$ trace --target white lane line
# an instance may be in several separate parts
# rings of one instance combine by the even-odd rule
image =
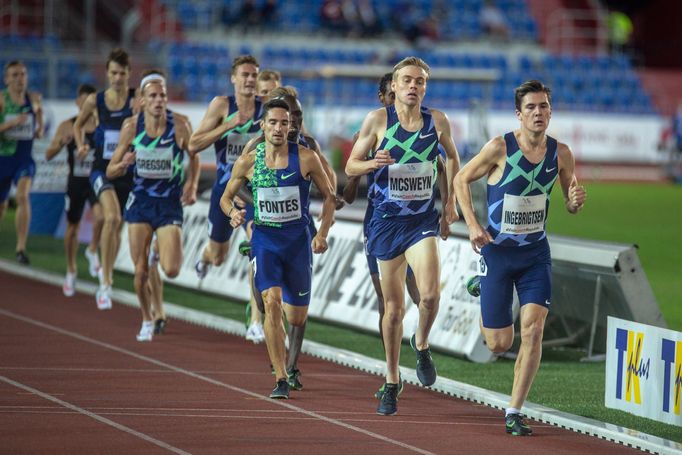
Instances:
[[[187,376],[255,398],[275,404],[314,418],[382,441],[424,455],[434,455],[432,452],[410,445],[353,425],[286,403],[281,400],[274,400],[242,388],[231,385],[184,369],[128,350],[108,343],[99,341],[71,331],[64,329],[27,317],[0,308],[0,314],[30,324],[46,329],[101,347],[165,368]]]
[[[87,416],[105,424],[149,442],[174,453],[185,455],[190,455],[189,453],[150,436],[96,414],[72,404],[31,387],[0,375],[0,380],[8,384],[26,391],[45,399],[51,401],[71,410]]]

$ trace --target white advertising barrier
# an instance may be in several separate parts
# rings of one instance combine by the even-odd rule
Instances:
[[[367,267],[364,251],[361,222],[337,221],[330,231],[328,239],[329,250],[321,255],[314,255],[313,268],[313,281],[309,314],[314,317],[378,333],[378,320],[377,301]],[[441,267],[441,300],[439,313],[430,336],[430,344],[436,348],[467,357],[474,362],[489,362],[494,358],[483,342],[478,325],[480,310],[477,300],[468,295],[464,284],[467,278],[476,273],[478,260],[468,241],[460,238],[451,237],[446,241],[440,241]],[[194,267],[207,241],[207,223],[208,203],[199,200],[194,206],[184,208],[183,243],[184,258],[180,274],[172,282],[179,285],[202,290],[240,300],[249,300],[249,292],[247,259],[239,255],[237,246],[245,237],[242,229],[236,230],[231,240],[232,247],[224,264],[219,267],[212,267],[203,281],[197,278]],[[127,230],[124,228],[120,251],[114,268],[130,273],[134,271],[129,252]],[[407,312],[404,320],[405,338],[409,339],[417,325],[418,314],[417,307],[406,298]]]
[[[682,427],[681,403],[682,399],[682,333],[616,318],[608,317],[605,399],[606,407],[622,410],[640,416]]]

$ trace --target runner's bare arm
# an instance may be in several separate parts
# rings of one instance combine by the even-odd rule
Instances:
[[[248,181],[248,173],[253,166],[255,154],[249,153],[238,158],[233,167],[231,176],[227,184],[224,192],[220,200],[220,206],[224,214],[232,219],[231,224],[235,227],[243,224],[246,211],[241,210],[234,206],[233,201],[239,190]]]
[[[205,115],[196,131],[192,134],[189,144],[189,149],[190,153],[198,153],[204,150],[221,138],[226,132],[235,127],[245,123],[243,117],[239,112],[229,121],[223,121],[229,114],[229,101],[227,97],[223,96],[216,96],[211,102]]]
[[[30,97],[31,101],[33,110],[35,114],[36,125],[35,138],[40,139],[44,136],[44,123],[42,103],[42,95],[37,92],[31,92]]]
[[[367,160],[368,153],[378,145],[378,133],[386,122],[386,113],[385,109],[381,109],[370,112],[365,119],[346,165],[345,172],[348,177],[359,176],[366,174],[385,165],[393,164],[394,160],[390,159],[390,154],[386,151],[377,151],[374,159]]]
[[[313,252],[318,254],[326,251],[328,247],[326,239],[330,228],[334,221],[335,201],[335,196],[332,192],[328,179],[317,154],[313,151],[307,148],[299,147],[299,155],[302,161],[301,171],[305,177],[309,176],[318,188],[323,198],[323,205],[321,217],[321,224],[315,237],[312,243]]]
[[[47,161],[49,161],[55,157],[61,150],[65,145],[69,143],[72,138],[72,125],[70,120],[64,120],[59,126],[48,147],[47,147],[45,156]]]
[[[189,158],[188,173],[186,181],[183,187],[183,193],[181,197],[181,201],[183,205],[191,205],[195,203],[197,199],[197,192],[200,173],[200,160],[198,154],[188,154]],[[192,130],[188,118],[181,114],[174,113],[176,126],[176,140],[182,150],[187,150]]]
[[[559,178],[564,198],[566,210],[570,213],[575,214],[583,208],[587,195],[584,187],[578,184],[577,178],[575,174],[575,159],[569,147],[565,144],[559,142],[558,147]]]
[[[498,164],[501,158],[503,158],[506,152],[506,146],[503,137],[496,137],[484,145],[480,152],[455,175],[454,182],[454,188],[465,220],[469,230],[469,234],[473,249],[477,252],[480,252],[480,248],[486,244],[492,242],[492,238],[488,232],[479,223],[476,218],[469,186],[471,183],[490,173]]]
[[[119,141],[112,157],[106,169],[106,177],[109,179],[114,179],[122,176],[126,173],[127,169],[135,160],[135,153],[130,151],[130,148],[135,135],[138,116],[134,115],[124,121],[123,125],[120,132]]]
[[[85,150],[84,154],[89,150],[89,146],[85,142],[85,135],[84,126],[92,114],[95,115],[96,107],[96,93],[88,95],[82,105],[73,127],[74,138],[79,154]]]
[[[433,116],[439,136],[439,142],[445,150],[447,158],[445,165],[446,169],[447,183],[447,199],[443,199],[444,203],[444,214],[447,222],[451,223],[459,219],[456,209],[456,194],[454,190],[454,178],[460,167],[460,162],[458,152],[451,134],[450,122],[446,114],[439,111],[433,110]]]

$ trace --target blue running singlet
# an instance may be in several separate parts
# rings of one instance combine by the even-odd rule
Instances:
[[[135,94],[135,88],[129,88],[128,96],[123,108],[116,111],[112,111],[106,106],[105,97],[105,91],[98,92],[96,96],[96,106],[98,118],[98,125],[95,131],[96,150],[94,168],[106,172],[106,168],[117,147],[120,133],[124,120],[133,115],[132,107]]]

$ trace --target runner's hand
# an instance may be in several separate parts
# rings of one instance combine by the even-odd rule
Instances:
[[[322,237],[318,234],[313,239],[311,244],[313,252],[313,253],[318,254],[324,253],[328,248],[328,246],[326,238]]]
[[[440,219],[440,236],[443,240],[447,240],[451,231],[450,228],[449,224],[445,216],[441,216]]]
[[[90,149],[89,145],[85,144],[84,144],[78,148],[77,159],[81,161],[85,159]]]
[[[578,185],[576,180],[573,180],[569,187],[567,209],[568,207],[569,212],[574,213],[578,212],[583,206],[586,199],[586,191],[584,187],[580,185]]]
[[[236,228],[243,224],[245,220],[246,210],[244,209],[239,209],[233,205],[233,210],[230,210],[230,225],[234,228]]]
[[[373,160],[374,161],[375,169],[379,169],[387,165],[391,165],[395,163],[395,160],[391,156],[389,150],[380,150],[377,151]]]
[[[469,235],[472,247],[477,254],[481,254],[481,248],[486,245],[493,242],[492,236],[490,234],[487,230],[483,228],[480,224],[476,223],[475,226],[471,226],[469,229]]]

